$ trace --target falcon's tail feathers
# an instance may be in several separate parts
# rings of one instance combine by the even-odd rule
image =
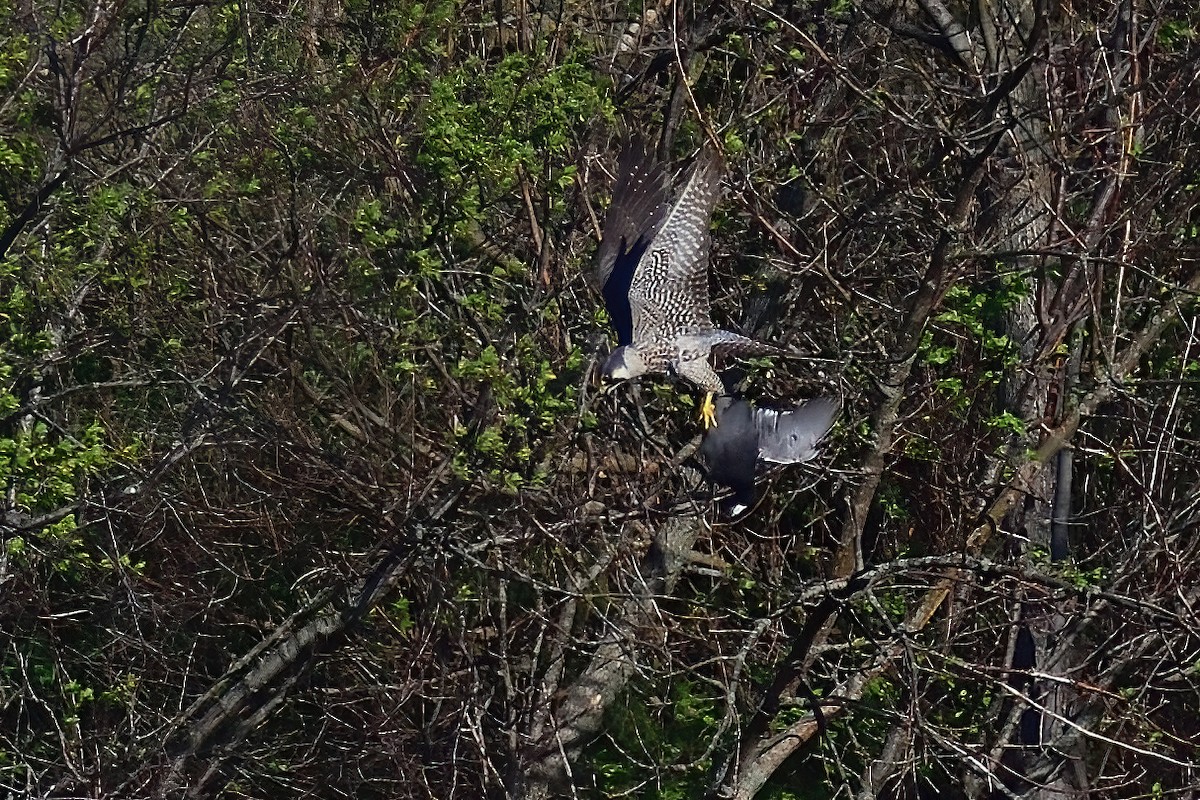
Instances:
[[[774,356],[798,358],[803,357],[801,353],[728,331],[717,330],[711,336],[713,354],[715,358],[722,359],[741,357]]]

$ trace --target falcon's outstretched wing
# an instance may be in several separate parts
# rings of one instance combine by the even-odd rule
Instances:
[[[618,159],[618,179],[605,219],[592,282],[602,295],[620,345],[631,344],[633,336],[633,319],[630,305],[629,290],[639,263],[668,213],[667,172],[665,166],[653,158],[641,140],[633,140],[626,144]]]
[[[634,342],[670,340],[681,334],[706,331],[712,328],[708,282],[708,270],[711,241],[708,229],[711,216],[720,195],[720,182],[724,167],[718,155],[707,148],[701,154],[637,266],[629,290]]]

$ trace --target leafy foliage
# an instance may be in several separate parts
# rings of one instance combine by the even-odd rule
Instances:
[[[1196,285],[1195,10],[1165,6],[1154,22],[1090,7],[1017,31],[1038,9],[1003,1],[1004,22],[970,17],[969,52],[918,5],[862,14],[851,4],[645,7],[324,0],[287,9],[222,0],[180,5],[34,2],[0,7],[0,791],[94,797],[201,796],[506,797],[735,794],[791,798],[1028,790],[1048,760],[1077,750],[1069,730],[1045,748],[1020,740],[1025,720],[1061,686],[1090,740],[1077,758],[1095,798],[1184,793],[1195,771],[1196,605]],[[715,515],[688,451],[696,436],[692,397],[665,381],[600,395],[590,382],[605,324],[585,277],[623,129],[644,132],[681,164],[706,140],[722,144],[730,177],[712,230],[715,317],[798,350],[806,357],[753,362],[743,386],[767,405],[835,392],[847,408],[818,469],[771,472],[753,513],[732,522]],[[786,760],[761,757],[769,743],[798,748]],[[1032,663],[1013,654],[1038,636]]]

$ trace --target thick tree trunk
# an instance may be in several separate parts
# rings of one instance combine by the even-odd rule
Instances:
[[[561,688],[556,685],[561,663],[551,663],[539,702],[550,712],[537,714],[544,722],[535,727],[532,743],[519,760],[520,774],[513,782],[514,796],[537,800],[558,796],[571,786],[573,763],[581,748],[593,739],[599,731],[605,713],[637,670],[639,642],[660,628],[661,615],[657,611],[658,599],[669,594],[701,530],[700,519],[675,517],[661,523],[641,567],[640,591],[619,603],[608,625],[608,631],[598,644],[588,664],[574,680]]]

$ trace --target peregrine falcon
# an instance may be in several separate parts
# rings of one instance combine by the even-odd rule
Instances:
[[[650,373],[674,373],[707,391],[701,414],[707,427],[716,422],[712,396],[725,394],[725,386],[710,361],[716,355],[747,355],[786,354],[785,350],[715,327],[711,319],[708,279],[710,240],[708,224],[719,195],[723,168],[719,156],[710,150],[703,151],[673,200],[669,197],[667,168],[648,153],[644,144],[636,142],[625,147],[619,159],[617,184],[606,216],[593,279],[602,294],[619,343],[603,367],[604,378],[619,380]]]
[[[831,428],[841,406],[837,398],[823,397],[806,401],[789,410],[778,410],[752,406],[748,401],[722,396],[716,402],[717,426],[707,431],[699,451],[705,466],[706,476],[711,483],[730,488],[733,492],[728,512],[734,517],[753,503],[756,471],[759,462],[786,464],[807,462],[816,456],[818,446]]]

